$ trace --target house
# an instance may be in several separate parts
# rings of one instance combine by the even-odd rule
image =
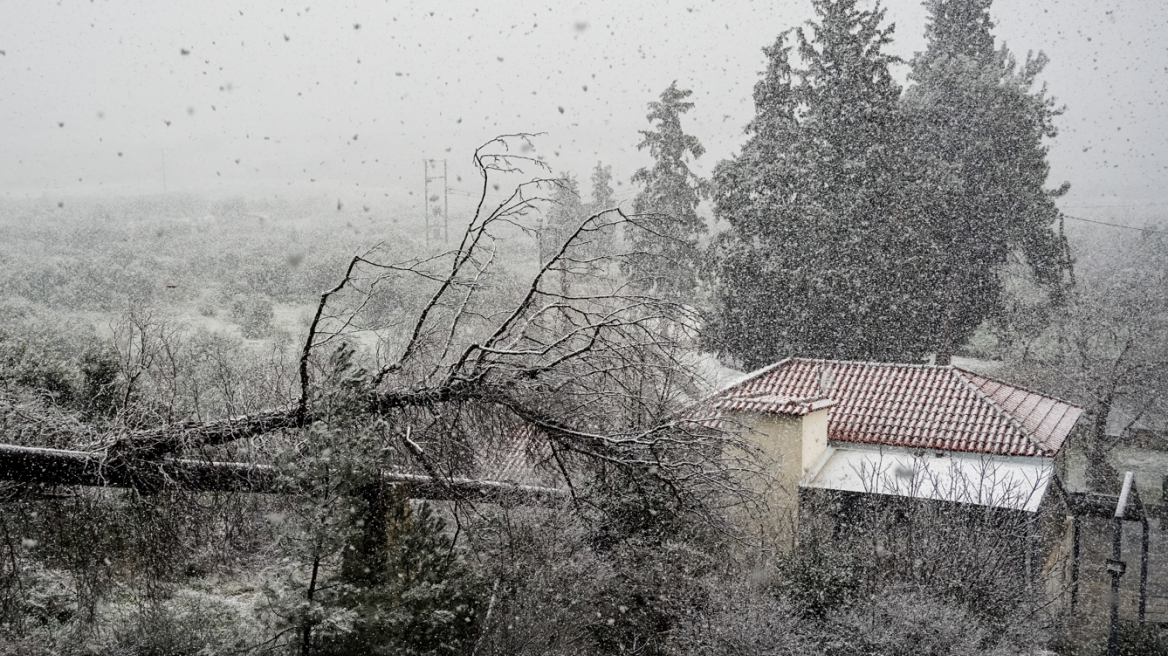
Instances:
[[[762,524],[779,551],[794,544],[799,524],[801,492],[827,490],[854,495],[875,495],[955,502],[1035,514],[1048,502],[1060,452],[1083,409],[1044,394],[1016,387],[955,366],[876,363],[790,358],[747,375],[708,398],[701,406],[713,414],[723,429],[736,428],[774,463],[774,480],[764,493],[768,515]]]

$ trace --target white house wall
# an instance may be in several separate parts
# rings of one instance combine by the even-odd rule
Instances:
[[[1051,458],[1019,456],[996,456],[948,451],[914,452],[895,448],[871,448],[849,445],[841,447],[837,444],[829,447],[815,467],[808,473],[800,485],[804,487],[949,501],[1036,512],[1050,484],[1054,464]]]

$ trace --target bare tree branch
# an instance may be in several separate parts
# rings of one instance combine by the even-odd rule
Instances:
[[[547,259],[525,271],[527,284],[513,285],[515,271],[499,271],[502,265],[524,267],[522,258],[500,256],[502,249],[523,249],[542,224],[539,214],[555,201],[545,193],[562,187],[563,181],[538,177],[522,183],[491,210],[485,202],[495,175],[517,173],[525,164],[547,169],[539,159],[511,152],[511,141],[531,146],[531,134],[501,136],[478,149],[473,159],[483,181],[482,195],[456,249],[392,262],[380,246],[351,257],[338,283],[320,295],[296,363],[295,401],[229,419],[177,421],[147,428],[116,426],[103,435],[73,441],[72,446],[86,444],[89,455],[54,455],[16,450],[5,455],[19,480],[55,470],[61,482],[110,480],[132,485],[131,477],[200,481],[237,485],[230,476],[208,473],[243,469],[262,480],[262,464],[233,463],[217,469],[173,454],[338,421],[328,382],[338,365],[323,348],[336,343],[354,352],[354,369],[347,373],[352,406],[369,421],[382,422],[393,434],[410,436],[401,444],[425,470],[428,484],[454,498],[475,470],[471,455],[510,448],[516,424],[531,424],[571,494],[580,499],[596,472],[619,471],[640,483],[668,489],[682,507],[714,521],[718,506],[748,503],[752,495],[744,480],[760,475],[749,446],[716,430],[674,420],[674,412],[700,396],[699,383],[680,357],[695,344],[695,311],[676,301],[637,293],[621,275],[621,259],[636,255],[620,251],[599,252],[584,242],[598,234],[604,244],[637,243],[629,235],[653,229],[653,221],[615,209],[596,211],[568,230]],[[404,320],[389,320],[369,308],[403,305]],[[378,337],[376,358],[367,352],[359,336],[370,333]],[[45,473],[36,482],[52,483],[52,474]]]

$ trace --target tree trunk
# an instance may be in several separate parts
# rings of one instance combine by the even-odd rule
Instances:
[[[158,457],[189,446],[213,446],[262,435],[280,430],[299,427],[305,420],[299,416],[297,404],[280,407],[243,416],[209,422],[191,421],[168,424],[155,429],[135,431],[109,444],[110,451],[117,454],[131,454],[137,457],[148,458]]]
[[[307,593],[308,610],[310,614],[314,596],[316,586],[320,562],[320,557],[318,553],[314,558],[312,572]],[[311,637],[312,623],[310,619],[306,616],[303,627],[300,654],[302,656],[310,656],[311,646]]]
[[[1107,456],[1110,449],[1106,432],[1107,422],[1112,404],[1112,398],[1108,397],[1099,401],[1096,406],[1091,428],[1090,440],[1087,446],[1087,463],[1086,480],[1089,491],[1112,494],[1118,494],[1119,490],[1118,472],[1113,468],[1107,460]]]
[[[219,462],[166,458],[154,460],[117,458],[106,454],[0,444],[0,481],[56,486],[87,486],[133,488],[148,492],[170,487],[195,491],[232,491],[258,493],[296,494],[298,490],[289,488],[280,479],[278,471],[267,465],[232,462]],[[428,475],[393,472],[381,472],[382,485],[408,486],[410,498],[434,500],[476,500],[489,502],[556,505],[566,497],[561,489],[494,481],[460,478],[436,479]]]
[[[342,567],[342,576],[348,583],[361,587],[371,587],[383,583],[390,550],[393,546],[394,536],[399,535],[410,520],[411,513],[409,503],[412,493],[411,485],[387,485],[378,480],[363,487],[359,493],[365,505],[361,518],[361,533],[345,551]]]
[[[956,321],[964,273],[954,273],[950,278],[946,304],[942,319],[942,324],[934,364],[942,366],[950,366],[955,346]]]

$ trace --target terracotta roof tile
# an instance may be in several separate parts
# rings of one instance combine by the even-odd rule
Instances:
[[[829,399],[806,399],[794,398],[769,394],[761,394],[750,396],[737,396],[716,401],[714,407],[719,410],[730,410],[782,414],[800,416],[806,415],[810,412],[833,406],[837,403]]]
[[[1083,409],[1045,395],[1013,386],[956,367],[797,359],[788,359],[747,376],[711,399],[715,409],[800,415],[835,403],[828,413],[829,439],[908,447],[1008,455],[1052,456],[1059,450]]]

